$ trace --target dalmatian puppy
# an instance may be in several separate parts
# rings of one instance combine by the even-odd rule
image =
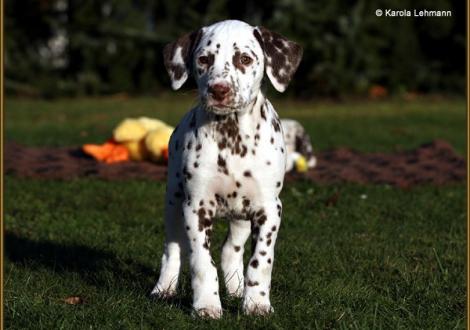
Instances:
[[[287,154],[286,172],[290,171],[294,168],[295,164],[300,157],[304,157],[307,162],[307,167],[310,169],[316,167],[317,160],[313,153],[313,148],[311,144],[310,137],[303,127],[298,121],[291,119],[281,119],[281,123],[283,130]]]
[[[173,89],[179,89],[191,73],[196,78],[200,103],[187,113],[172,134],[169,145],[168,176],[164,218],[166,238],[160,276],[151,294],[165,298],[175,295],[183,256],[187,253],[189,257],[194,310],[200,317],[219,318],[222,314],[217,270],[210,252],[210,240],[214,219],[220,217],[228,220],[229,230],[222,251],[223,280],[230,295],[243,298],[243,312],[252,315],[265,315],[272,311],[270,300],[271,276],[274,260],[274,247],[281,221],[282,204],[279,198],[286,167],[286,152],[282,129],[278,116],[263,92],[263,78],[265,73],[277,91],[283,92],[298,66],[302,55],[302,48],[297,44],[263,27],[254,27],[240,21],[226,20],[185,35],[164,47],[164,63],[171,79]],[[244,244],[252,235],[252,250],[245,276],[243,262]]]

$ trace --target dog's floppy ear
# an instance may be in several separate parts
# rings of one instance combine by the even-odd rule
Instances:
[[[288,84],[298,67],[303,54],[303,50],[301,46],[295,42],[291,41],[279,34],[260,26],[255,28],[254,35],[260,44],[264,52],[266,72],[271,82],[277,91],[284,92]]]
[[[184,35],[174,42],[168,44],[164,47],[163,54],[165,67],[171,79],[173,89],[176,90],[182,86],[187,79],[191,71],[193,51],[199,42],[204,31],[200,28],[199,30]]]

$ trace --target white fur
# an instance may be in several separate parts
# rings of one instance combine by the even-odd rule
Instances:
[[[243,298],[244,313],[264,315],[272,311],[269,295],[271,287],[271,274],[274,261],[274,247],[280,225],[282,205],[279,199],[286,166],[286,149],[279,119],[274,109],[261,90],[261,85],[264,72],[264,53],[253,34],[255,28],[239,21],[225,21],[205,28],[193,56],[193,66],[200,97],[200,104],[186,114],[172,135],[169,147],[170,153],[165,210],[165,222],[166,238],[160,276],[152,293],[164,297],[173,296],[176,292],[182,257],[186,252],[189,256],[193,294],[193,306],[198,315],[218,319],[222,314],[217,271],[211,257],[208,239],[215,216],[229,219],[229,232],[222,250],[223,281],[229,294]],[[231,96],[225,108],[212,105],[207,86],[215,83],[227,83],[231,89]],[[234,66],[233,59],[236,49],[251,56],[254,61],[242,71]],[[244,245],[251,233],[256,244],[244,275],[243,261]],[[197,64],[198,57],[214,54],[214,63],[209,67]]]

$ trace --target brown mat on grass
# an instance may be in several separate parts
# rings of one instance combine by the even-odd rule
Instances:
[[[305,174],[288,173],[285,180],[308,179],[322,184],[345,182],[385,184],[389,184],[403,188],[425,183],[439,185],[464,181],[466,177],[466,167],[464,158],[458,155],[448,143],[439,139],[413,150],[393,153],[362,153],[350,149],[342,148],[317,153],[317,167]],[[6,143],[4,157],[5,173],[22,177],[46,179],[68,179],[86,177],[99,178],[109,180],[141,179],[162,181],[166,176],[166,167],[148,162],[130,162],[108,165],[99,163],[87,156],[78,148],[55,148],[51,147],[41,148],[25,147],[15,143]]]

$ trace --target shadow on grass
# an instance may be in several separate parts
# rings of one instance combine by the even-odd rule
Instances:
[[[10,261],[28,268],[33,269],[45,267],[56,273],[74,272],[79,274],[83,280],[90,284],[104,286],[111,279],[117,282],[122,281],[128,282],[132,287],[136,287],[135,283],[145,284],[143,280],[146,282],[151,278],[156,276],[155,271],[149,267],[136,262],[132,260],[125,260],[118,258],[115,254],[78,244],[62,244],[50,241],[37,241],[22,237],[14,233],[8,232],[4,236],[5,242],[5,257]]]
[[[163,299],[150,296],[150,292],[158,277],[158,273],[149,267],[130,259],[121,259],[113,253],[78,244],[62,244],[50,241],[38,241],[23,237],[11,232],[7,232],[4,237],[5,241],[4,248],[6,260],[31,270],[45,268],[55,273],[77,273],[85,283],[104,289],[108,288],[112,290],[118,287],[146,297],[152,301],[161,304],[174,306],[188,313],[192,313],[192,292],[189,278],[183,272],[179,287],[178,294],[174,297]],[[226,305],[226,311],[232,314],[240,313],[239,300],[227,297],[221,297]],[[223,289],[220,293],[225,293]]]
[[[159,273],[147,266],[130,259],[121,259],[113,253],[78,244],[62,244],[50,241],[35,241],[8,231],[4,237],[4,242],[5,259],[29,269],[47,268],[56,273],[78,273],[80,278],[88,284],[103,288],[116,286],[138,292],[144,296],[148,296]],[[167,302],[187,309],[191,304],[188,294],[180,297],[171,299]]]

